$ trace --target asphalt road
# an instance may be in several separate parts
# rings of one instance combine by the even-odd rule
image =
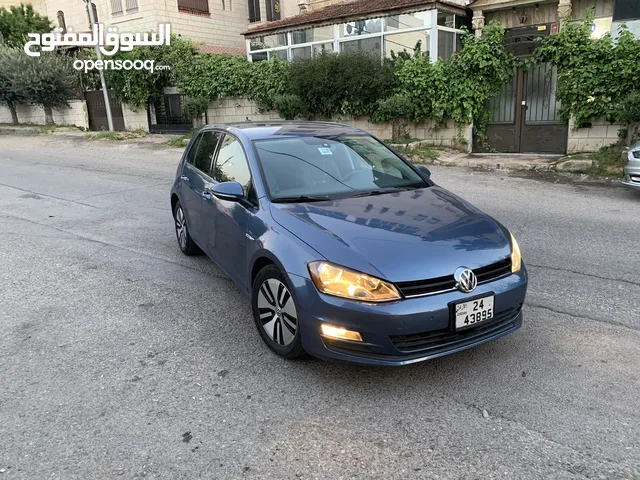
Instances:
[[[253,326],[248,299],[205,257],[188,258],[181,255],[175,240],[168,196],[180,150],[46,137],[0,137],[0,479],[215,478],[374,478],[378,479],[451,478],[640,478],[640,194],[612,187],[576,185],[447,168],[434,168],[434,179],[501,220],[518,238],[531,278],[523,328],[513,335],[455,355],[402,368],[367,368],[309,360],[293,362],[276,358],[263,344]]]

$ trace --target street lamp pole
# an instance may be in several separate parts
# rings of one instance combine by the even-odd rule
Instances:
[[[114,130],[111,108],[106,82],[103,69],[100,69],[99,71],[102,88],[106,110],[109,131],[113,132]],[[84,0],[87,5],[87,8],[92,29],[95,24],[95,20],[94,16],[92,0]],[[98,44],[96,44],[96,56],[98,61],[102,60],[101,52]]]

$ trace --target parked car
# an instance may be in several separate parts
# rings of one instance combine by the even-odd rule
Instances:
[[[295,358],[306,352],[319,358],[378,365],[401,365],[437,357],[487,342],[517,330],[522,324],[522,308],[527,288],[527,275],[516,240],[505,227],[453,193],[434,184],[426,167],[415,167],[370,134],[352,127],[333,123],[287,122],[279,123],[205,126],[193,136],[180,162],[170,196],[178,243],[183,253],[191,255],[204,251],[251,299],[254,320],[259,333],[269,349],[286,358]]]
[[[622,181],[622,185],[629,188],[640,190],[640,141],[632,145],[628,152],[628,156],[624,168],[624,177]]]

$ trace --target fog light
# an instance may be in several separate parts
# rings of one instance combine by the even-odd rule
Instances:
[[[632,176],[630,177],[631,181],[636,182],[640,182],[640,177],[636,176]]]
[[[321,330],[323,335],[328,337],[337,339],[355,341],[362,342],[362,338],[359,332],[347,330],[341,327],[338,327],[326,324],[321,324]]]

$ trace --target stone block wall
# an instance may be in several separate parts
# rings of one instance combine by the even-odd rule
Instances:
[[[59,110],[53,110],[53,114],[54,122],[58,125],[70,125],[88,129],[88,117],[86,103],[84,100],[69,100],[70,108],[63,108]],[[43,108],[37,105],[25,104],[16,106],[16,109],[19,123],[28,123],[45,125],[45,116]],[[11,113],[8,107],[0,104],[0,123],[11,123]]]
[[[283,119],[275,112],[260,112],[255,104],[249,100],[230,98],[210,103],[207,113],[209,124],[251,121],[278,121]],[[412,123],[408,125],[409,136],[415,138],[427,141],[429,145],[438,147],[461,148],[467,148],[460,140],[458,129],[450,122],[436,130],[432,122],[428,121],[418,124]],[[337,116],[331,120],[337,122],[352,125],[368,132],[382,140],[390,139],[392,135],[392,123],[371,123],[367,117],[356,118]],[[463,138],[470,144],[468,137],[469,130],[464,128],[461,133]]]
[[[123,103],[122,106],[122,110],[125,128],[127,130],[142,130],[148,132],[149,130],[149,126],[147,110],[144,108],[134,109],[128,105]]]
[[[591,128],[576,128],[573,120],[569,122],[569,127],[567,149],[568,154],[595,152],[604,146],[615,144],[618,140],[618,131],[623,125],[608,122],[602,119],[592,122]]]

